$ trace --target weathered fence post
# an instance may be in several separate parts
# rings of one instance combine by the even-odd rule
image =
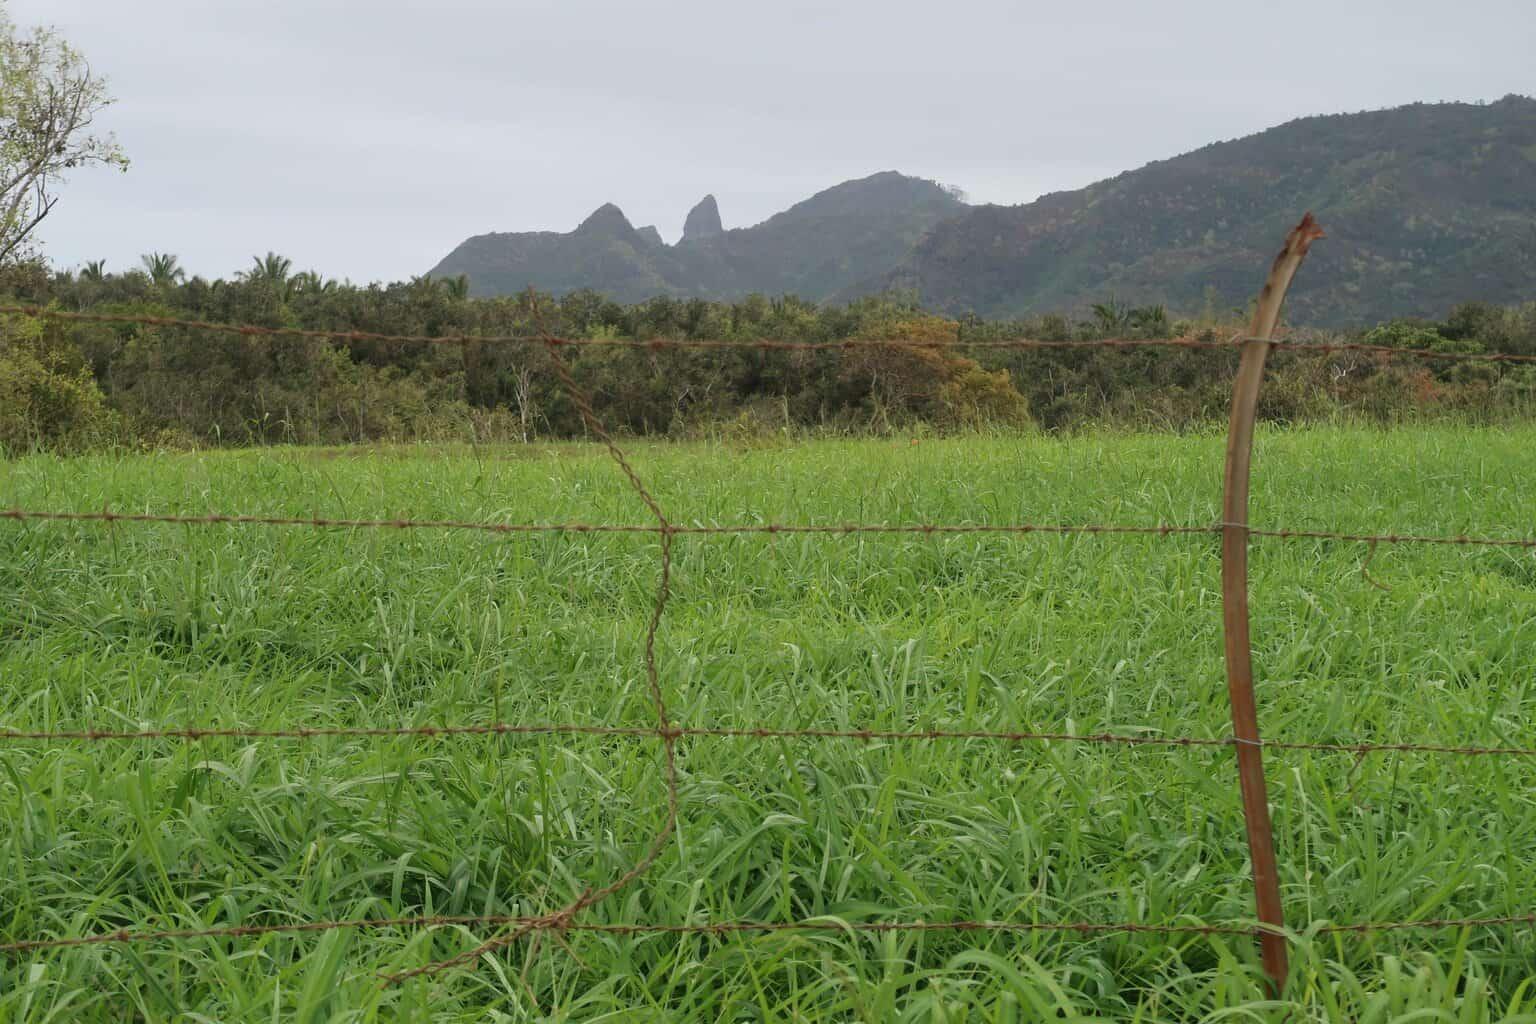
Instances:
[[[1265,928],[1260,937],[1263,967],[1278,995],[1288,975],[1288,952],[1282,931],[1283,917],[1273,833],[1268,805],[1253,680],[1248,601],[1248,507],[1252,445],[1258,397],[1270,340],[1276,327],[1285,294],[1310,245],[1323,235],[1310,213],[1288,235],[1263,287],[1248,338],[1243,341],[1241,359],[1234,386],[1224,475],[1222,569],[1224,646],[1237,762],[1256,897],[1257,918]]]

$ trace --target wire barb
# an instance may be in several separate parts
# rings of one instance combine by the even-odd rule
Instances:
[[[1461,535],[1367,534],[1320,530],[1265,529],[1221,522],[1208,526],[1164,524],[1146,525],[1047,523],[962,524],[946,523],[892,524],[858,523],[814,524],[765,523],[716,525],[679,525],[664,520],[657,525],[573,522],[555,523],[507,523],[443,520],[332,518],[213,513],[206,514],[87,512],[13,508],[0,509],[0,518],[16,521],[134,523],[189,525],[293,526],[327,529],[429,529],[462,530],[506,534],[561,533],[691,535],[852,535],[875,534],[1154,535],[1159,537],[1217,535],[1230,528],[1244,531],[1251,537],[1278,539],[1308,539],[1366,543],[1509,547],[1536,550],[1536,538],[1511,538]]]
[[[274,327],[126,313],[89,313],[28,304],[0,304],[0,315],[28,316],[62,322],[177,328],[252,337],[284,337],[347,343],[429,344],[461,345],[470,343],[542,346],[549,350],[585,347],[631,348],[652,351],[726,349],[794,351],[829,351],[865,348],[1004,350],[1141,349],[1179,349],[1236,352],[1245,342],[1267,340],[1272,349],[1298,353],[1327,354],[1357,353],[1389,358],[1508,363],[1536,363],[1536,355],[1508,353],[1461,352],[1403,348],[1367,343],[1323,342],[1259,339],[1243,336],[1224,341],[1195,338],[1125,338],[1048,340],[1018,337],[994,339],[843,339],[815,342],[797,342],[774,339],[675,339],[574,338],[551,335],[540,321],[537,334],[430,334],[426,335],[390,334],[357,330]]]
[[[498,723],[385,727],[325,727],[282,729],[222,727],[177,727],[114,730],[100,729],[29,731],[0,728],[0,744],[31,742],[120,742],[174,739],[194,742],[223,739],[244,740],[317,740],[337,738],[440,738],[501,736],[572,735],[640,738],[674,742],[704,738],[809,740],[822,739],[867,742],[983,741],[1009,743],[1071,743],[1112,746],[1178,748],[1219,748],[1246,745],[1270,749],[1363,755],[1379,753],[1428,753],[1473,756],[1536,757],[1536,748],[1412,743],[1353,743],[1242,739],[1238,738],[1031,731],[930,729],[856,729],[752,727],[612,726],[578,724]]]
[[[672,724],[660,680],[656,655],[657,634],[671,593],[673,529],[663,511],[595,411],[590,397],[575,379],[561,353],[559,341],[546,330],[535,292],[529,289],[530,306],[558,379],[589,429],[602,441],[637,495],[656,518],[660,545],[659,577],[653,607],[644,638],[644,663],[647,686],[656,718],[656,733],[662,744],[666,801],[666,820],[638,861],[618,878],[600,888],[587,890],[567,906],[452,958],[384,977],[387,984],[396,984],[420,975],[434,974],[475,961],[513,943],[535,929],[554,929],[556,935],[568,928],[579,913],[629,886],[657,861],[675,833],[679,815],[678,778],[676,762],[677,731]]]
[[[178,328],[253,337],[283,337],[346,343],[427,344],[461,345],[471,343],[541,346],[549,350],[586,347],[629,348],[651,351],[725,349],[796,351],[833,351],[865,348],[1068,349],[1097,348],[1170,348],[1232,350],[1231,343],[1187,338],[1157,339],[1075,339],[1052,341],[1023,338],[960,340],[873,339],[849,338],[817,342],[797,342],[774,339],[677,339],[575,338],[554,335],[546,330],[537,307],[533,311],[538,330],[531,334],[437,334],[425,335],[389,334],[356,330],[271,327],[137,314],[87,313],[34,305],[0,304],[0,315],[19,315],[65,322]]]
[[[725,936],[748,933],[805,932],[858,933],[923,932],[1071,933],[1087,936],[1112,934],[1257,935],[1265,930],[1257,924],[1164,924],[1129,922],[959,920],[947,921],[848,921],[832,917],[783,922],[737,921],[671,924],[575,922],[564,911],[545,915],[415,916],[368,919],[338,919],[262,925],[238,925],[185,929],[139,930],[120,929],[98,934],[0,943],[0,953],[11,954],[107,945],[314,933],[351,929],[514,927],[516,937],[539,931],[595,933],[622,936],[665,935]],[[1536,914],[1522,915],[1306,925],[1297,930],[1302,935],[1359,934],[1452,928],[1536,927]],[[397,982],[433,970],[438,964],[385,977]]]
[[[882,933],[908,931],[1072,933],[1087,936],[1118,933],[1264,935],[1267,929],[1257,924],[952,921],[844,921],[833,918],[777,922],[733,921],[671,924],[607,923],[580,920],[582,913],[630,886],[655,865],[677,832],[679,819],[678,743],[709,737],[768,740],[843,739],[861,742],[941,741],[1058,742],[1141,748],[1235,748],[1239,745],[1277,750],[1366,755],[1391,752],[1536,758],[1536,749],[1411,743],[1341,743],[1208,737],[1024,731],[689,727],[673,723],[658,669],[658,633],[671,595],[674,545],[679,535],[991,534],[1205,536],[1241,531],[1244,538],[1332,540],[1370,545],[1361,573],[1373,585],[1382,586],[1368,572],[1378,544],[1406,543],[1536,549],[1536,539],[1351,533],[1319,530],[1260,529],[1223,521],[1209,526],[1029,523],[1005,524],[806,524],[678,525],[670,521],[602,420],[562,353],[570,348],[605,346],[651,351],[729,349],[806,352],[877,348],[1029,350],[1084,349],[1182,349],[1237,353],[1247,342],[1263,340],[1273,349],[1302,354],[1343,354],[1507,363],[1536,363],[1536,354],[1438,352],[1359,343],[1318,343],[1237,337],[1226,341],[1186,338],[1047,341],[1025,338],[967,340],[847,339],[819,342],[687,339],[585,339],[556,336],[547,327],[536,295],[529,294],[536,332],[522,335],[395,335],[349,330],[279,328],[128,314],[74,312],[31,305],[0,305],[0,314],[38,317],[58,322],[129,325],[210,331],[252,338],[289,337],[336,343],[463,344],[501,343],[544,347],[558,381],[589,431],[601,441],[655,524],[530,523],[209,513],[199,514],[99,511],[0,510],[0,520],[31,521],[306,527],[334,529],[443,529],[505,534],[562,533],[656,534],[660,572],[644,639],[644,675],[654,726],[503,723],[397,726],[329,726],[287,729],[192,726],[142,729],[0,730],[0,743],[178,740],[317,740],[329,738],[442,738],[521,735],[584,735],[654,739],[661,743],[666,818],[630,868],[602,886],[589,886],[568,904],[541,915],[420,916],[329,920],[136,931],[125,928],[99,934],[0,943],[0,953],[19,954],[56,949],[165,940],[219,939],[360,929],[460,927],[510,929],[452,957],[383,977],[390,984],[471,964],[530,935],[562,937],[569,932],[722,936],[782,932]],[[1356,934],[1421,929],[1536,925],[1536,915],[1314,925],[1305,934]]]

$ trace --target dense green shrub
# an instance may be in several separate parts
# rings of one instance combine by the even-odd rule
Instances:
[[[697,436],[726,432],[777,435],[799,429],[911,431],[1033,424],[1050,431],[1098,424],[1176,430],[1224,420],[1237,353],[1159,349],[955,349],[954,344],[1024,336],[1049,341],[1178,336],[1217,341],[1244,333],[1244,324],[1173,319],[1160,305],[1134,308],[1107,300],[1076,319],[1056,313],[1009,321],[943,317],[920,309],[912,295],[895,293],[832,307],[765,295],[727,303],[659,298],[625,307],[592,292],[472,300],[456,282],[428,280],[357,288],[293,269],[271,253],[235,281],[181,280],[170,273],[53,273],[37,266],[12,268],[0,285],[20,300],[74,310],[392,335],[486,335],[500,340],[459,344],[250,336],[174,327],[11,320],[0,360],[0,442],[8,448],[79,448],[117,440],[158,444],[334,443],[435,438],[488,441],[583,436],[588,428],[556,375],[541,332],[572,339],[771,339],[835,344],[812,351],[561,346],[559,354],[608,427],[621,432]],[[1260,416],[1281,423],[1354,415],[1378,421],[1440,415],[1478,418],[1524,415],[1532,405],[1530,374],[1511,364],[1276,353],[1261,394]],[[1536,354],[1536,304],[1509,309],[1471,302],[1455,308],[1443,323],[1395,320],[1349,337],[1397,349]],[[885,338],[916,343],[898,349],[835,345],[840,340]]]
[[[29,318],[9,318],[0,323],[0,449],[11,453],[36,449],[78,450],[110,443],[116,435],[117,420],[77,350],[47,338],[42,321]]]

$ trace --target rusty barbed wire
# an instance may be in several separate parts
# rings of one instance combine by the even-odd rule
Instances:
[[[441,529],[479,531],[497,533],[651,533],[660,532],[659,526],[580,523],[552,524],[523,524],[446,520],[384,519],[361,519],[212,513],[191,515],[117,512],[107,509],[95,512],[29,510],[11,508],[0,510],[0,519],[46,521],[123,523],[158,523],[188,525],[232,525],[305,526],[321,528]]]
[[[124,742],[169,739],[196,741],[223,739],[246,740],[312,740],[336,738],[440,738],[497,736],[577,735],[658,738],[664,733],[655,727],[635,727],[576,724],[529,724],[496,722],[487,724],[398,726],[330,726],[295,728],[183,727],[132,729],[84,729],[49,731],[29,731],[0,728],[0,742]]]
[[[1253,537],[1276,539],[1314,539],[1375,544],[1416,544],[1462,546],[1488,546],[1530,549],[1536,548],[1536,539],[1524,538],[1493,538],[1461,535],[1369,534],[1358,534],[1345,532],[1255,528],[1243,527]],[[1225,528],[1225,524],[1220,524],[1217,529]]]
[[[203,525],[305,526],[319,528],[441,529],[507,533],[612,533],[674,535],[747,534],[832,534],[871,533],[909,534],[1024,533],[1147,534],[1167,535],[1219,533],[1219,527],[1160,524],[1148,526],[1100,524],[800,524],[680,525],[663,520],[657,525],[585,523],[503,523],[454,520],[366,519],[212,513],[196,514],[115,512],[108,508],[100,511],[59,511],[0,508],[0,519],[45,521]]]
[[[553,915],[426,915],[388,918],[337,919],[260,925],[235,925],[188,929],[138,930],[125,929],[82,936],[0,942],[0,953],[12,954],[107,945],[203,939],[247,938],[278,934],[301,934],[343,930],[452,927],[503,927],[630,936],[643,935],[728,935],[746,933],[805,932],[861,933],[920,932],[1074,933],[1085,935],[1122,934],[1259,935],[1267,930],[1259,924],[1148,924],[1136,922],[1020,922],[985,920],[928,921],[846,921],[830,917],[787,922],[736,921],[665,924],[553,921]],[[1495,917],[1475,917],[1312,925],[1302,925],[1292,930],[1298,934],[1357,934],[1452,928],[1486,928],[1536,925],[1536,914]],[[411,971],[387,976],[387,980],[403,980]]]
[[[944,523],[888,524],[850,523],[826,524],[763,523],[715,525],[570,523],[507,523],[447,520],[363,519],[211,513],[199,514],[59,511],[12,508],[0,510],[0,520],[33,521],[155,523],[181,525],[253,525],[351,529],[447,529],[509,534],[542,533],[600,533],[669,535],[924,534],[1017,534],[1150,535],[1165,536],[1218,535],[1227,528],[1243,529],[1254,537],[1276,539],[1310,539],[1368,543],[1506,547],[1536,549],[1536,538],[1506,538],[1460,535],[1368,534],[1318,530],[1269,529],[1222,523],[1205,526],[1165,524],[1141,525],[1040,523],[983,524],[954,524]]]
[[[675,834],[679,817],[679,790],[676,757],[677,732],[672,725],[659,676],[656,654],[657,634],[670,597],[671,587],[673,531],[665,514],[594,409],[589,395],[576,381],[559,350],[559,342],[546,331],[535,292],[529,288],[530,307],[559,381],[589,429],[602,441],[637,495],[657,519],[660,540],[659,573],[653,609],[646,628],[643,657],[648,691],[657,720],[657,731],[662,743],[666,805],[665,821],[638,861],[616,879],[596,889],[588,888],[571,903],[530,923],[517,925],[510,933],[486,941],[460,955],[386,977],[388,983],[395,984],[413,977],[443,972],[510,945],[537,927],[566,928],[579,913],[624,889],[653,866]]]
[[[275,327],[134,314],[76,312],[31,305],[0,305],[0,314],[22,315],[69,322],[170,327],[254,337],[283,337],[344,342],[460,345],[470,343],[511,344],[550,348],[613,347],[655,350],[672,349],[749,349],[791,351],[820,351],[876,347],[903,348],[1068,349],[1100,347],[1115,348],[1139,347],[1236,350],[1230,342],[1184,338],[1152,339],[1039,340],[1022,338],[965,340],[852,339],[812,342],[795,342],[772,339],[674,339],[572,338],[547,334],[541,326],[530,334],[475,335],[467,334],[403,335],[352,330]]]
[[[451,926],[473,927],[512,926],[529,931],[550,930],[628,935],[653,934],[726,934],[746,932],[801,931],[1058,931],[1088,933],[1254,934],[1254,927],[1234,925],[1156,925],[1135,923],[958,921],[950,922],[846,922],[842,921],[752,922],[726,922],[687,924],[618,924],[552,920],[553,915],[437,915],[373,919],[341,919],[266,925],[237,925],[205,928],[136,931],[125,929],[85,936],[0,943],[0,954],[101,945],[210,938],[237,938],[281,934],[297,934],[352,929],[421,928]],[[436,964],[386,976],[392,982],[430,971]],[[476,959],[483,951],[471,951]]]
[[[251,337],[282,337],[339,342],[464,345],[470,343],[513,344],[551,348],[612,347],[654,350],[681,349],[728,349],[786,351],[821,351],[866,348],[955,348],[985,350],[1120,349],[1154,348],[1227,351],[1236,352],[1246,337],[1224,340],[1193,338],[1127,338],[1050,340],[1029,338],[951,339],[844,339],[800,343],[775,339],[676,339],[573,338],[548,334],[541,326],[531,334],[393,334],[346,329],[274,327],[126,313],[88,313],[27,304],[0,304],[0,314],[29,316],[64,322],[152,326],[197,330]],[[1337,354],[1347,353],[1453,361],[1474,361],[1502,363],[1536,363],[1536,355],[1511,353],[1461,352],[1403,348],[1360,342],[1323,342],[1267,339],[1272,349],[1298,353]]]
[[[29,731],[0,728],[0,743],[47,742],[124,742],[174,739],[194,742],[221,739],[248,740],[312,740],[336,738],[438,738],[504,736],[576,735],[681,740],[704,738],[785,739],[840,739],[864,742],[953,741],[993,741],[1006,743],[1051,742],[1174,748],[1225,748],[1247,743],[1267,749],[1362,755],[1399,752],[1486,756],[1536,757],[1536,748],[1414,743],[1366,743],[1260,740],[1256,744],[1231,737],[1209,737],[1001,730],[947,729],[857,729],[765,727],[606,726],[571,723],[496,723],[437,726],[346,726],[275,729],[224,727],[187,727]]]
[[[1433,360],[1527,364],[1536,362],[1536,355],[1494,352],[1461,352],[1403,348],[1367,343],[1293,341],[1289,340],[1269,340],[1272,349],[1293,353],[1342,354],[1346,353],[1367,354],[1390,358],[1403,357]]]
[[[516,524],[457,520],[363,519],[218,514],[83,512],[8,509],[0,514],[10,520],[295,526],[330,528],[455,529],[505,534],[552,533],[658,534],[660,550],[658,585],[644,640],[645,681],[656,720],[655,727],[508,723],[401,726],[337,726],[288,729],[201,728],[29,731],[0,729],[0,742],[264,739],[542,735],[626,736],[662,742],[666,818],[633,866],[605,885],[585,889],[572,902],[544,915],[420,916],[139,931],[125,929],[97,935],[0,943],[0,952],[16,953],[117,943],[311,933],[342,929],[461,926],[512,929],[452,957],[385,977],[390,984],[467,965],[532,933],[582,931],[616,934],[714,934],[799,931],[870,932],[905,931],[1208,934],[1263,935],[1267,929],[1259,925],[1145,924],[1133,922],[863,921],[720,922],[691,924],[613,924],[577,921],[578,915],[632,884],[654,866],[673,837],[679,822],[678,741],[695,738],[842,739],[864,742],[962,740],[1077,743],[1172,748],[1225,748],[1245,744],[1269,749],[1367,755],[1387,752],[1536,757],[1536,749],[1413,743],[1339,743],[1206,737],[965,730],[684,727],[671,722],[656,659],[657,634],[670,597],[674,537],[685,534],[1068,534],[1215,535],[1241,529],[1249,538],[1306,539],[1369,543],[1408,543],[1536,548],[1536,539],[1351,533],[1315,530],[1263,529],[1221,522],[1209,526],[1081,524],[813,524],[673,525],[598,415],[560,352],[566,347],[601,346],[648,349],[741,349],[815,351],[878,347],[992,349],[1178,348],[1237,352],[1249,339],[1076,339],[1057,341],[1021,338],[967,340],[845,339],[834,341],[573,339],[549,332],[534,295],[529,306],[537,331],[528,335],[403,335],[214,323],[169,317],[82,313],[32,306],[0,305],[0,312],[76,322],[132,324],[212,331],[249,337],[287,337],[344,342],[457,344],[504,343],[544,346],[559,382],[589,431],[601,441],[657,524],[645,525],[586,523]],[[1272,348],[1283,351],[1497,362],[1536,362],[1536,356],[1406,349],[1363,343],[1268,341]],[[1321,925],[1310,930],[1318,934],[1536,924],[1536,915]]]

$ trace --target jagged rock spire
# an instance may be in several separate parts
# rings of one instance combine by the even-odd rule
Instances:
[[[723,233],[723,227],[716,198],[711,194],[705,196],[688,214],[684,226],[682,240],[687,241],[705,238]]]

